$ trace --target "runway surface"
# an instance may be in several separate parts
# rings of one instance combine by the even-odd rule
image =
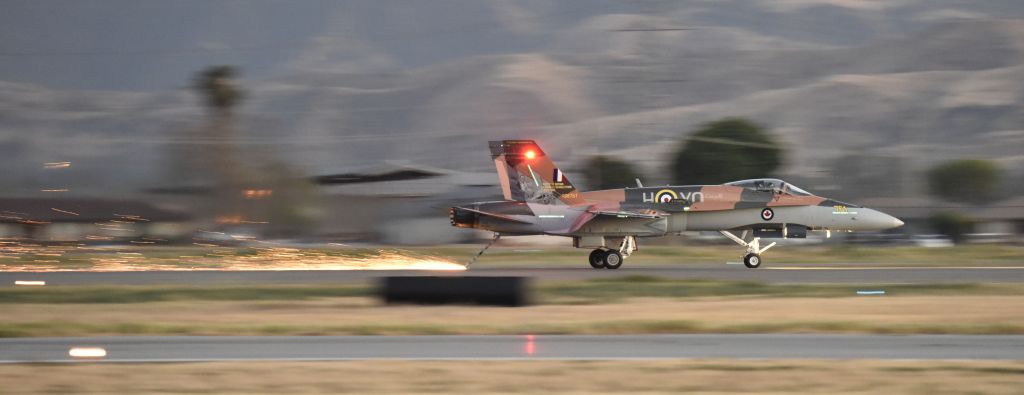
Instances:
[[[908,336],[862,335],[762,334],[749,335],[695,334],[691,335],[633,335],[587,336],[582,335],[432,336],[194,337],[185,336],[82,338],[44,338],[0,339],[0,363],[91,361],[118,362],[152,362],[246,360],[343,360],[388,359],[436,360],[449,359],[663,359],[696,358],[793,359],[969,359],[1024,360],[1024,336],[940,335],[914,335]],[[107,352],[104,358],[71,358],[68,351],[77,347],[101,348]]]
[[[1024,282],[1024,266],[899,267],[852,264],[806,265],[776,265],[753,269],[721,263],[717,264],[691,264],[676,266],[625,266],[618,270],[596,270],[588,268],[544,267],[540,265],[531,267],[509,268],[476,267],[467,271],[354,270],[221,271],[211,270],[176,271],[85,272],[0,272],[0,286],[13,286],[15,281],[45,281],[47,285],[96,285],[105,284],[128,285],[187,284],[193,285],[230,283],[261,284],[318,284],[367,282],[383,276],[412,276],[425,275],[448,276],[521,276],[544,280],[558,281],[643,275],[680,279],[699,279],[752,281],[772,283],[838,283],[861,284],[958,283],[979,283],[983,282],[1012,283]]]

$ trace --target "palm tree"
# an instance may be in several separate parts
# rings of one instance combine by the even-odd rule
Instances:
[[[202,137],[209,140],[208,149],[204,150],[208,155],[206,163],[212,167],[211,171],[216,179],[214,210],[215,216],[236,215],[237,205],[241,195],[244,178],[238,163],[235,142],[236,133],[235,120],[235,110],[243,98],[243,94],[236,81],[239,71],[231,65],[212,66],[198,72],[193,80],[193,87],[203,100],[209,114],[209,119]]]
[[[237,69],[232,66],[220,65],[222,66],[212,66],[198,72],[194,80],[194,86],[200,95],[205,99],[207,107],[220,115],[229,115],[241,100],[243,96],[235,81],[235,77],[239,74]]]

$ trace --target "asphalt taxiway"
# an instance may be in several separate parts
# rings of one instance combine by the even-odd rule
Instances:
[[[916,335],[902,336],[880,335],[766,334],[739,335],[729,334],[684,334],[679,335],[560,335],[442,336],[305,336],[225,337],[180,336],[0,339],[0,363],[15,363],[92,361],[115,362],[182,362],[248,360],[350,360],[383,359],[438,360],[479,359],[483,360],[552,359],[581,360],[727,358],[760,359],[961,359],[1016,360],[1024,359],[1024,336],[976,335]],[[76,358],[69,354],[90,355],[94,357]]]
[[[526,267],[477,267],[464,271],[388,270],[258,270],[236,271],[202,270],[96,272],[80,271],[20,272],[0,272],[0,286],[14,286],[15,281],[43,281],[48,285],[159,285],[266,284],[319,284],[367,282],[385,276],[518,276],[544,280],[560,281],[633,276],[651,276],[678,279],[698,279],[787,283],[897,284],[948,283],[1024,283],[1024,266],[1003,265],[925,266],[907,267],[854,264],[802,265],[767,265],[758,269],[748,269],[740,265],[719,263],[715,264],[690,264],[675,266],[624,266],[617,270],[597,270],[586,267],[575,268],[534,266]]]

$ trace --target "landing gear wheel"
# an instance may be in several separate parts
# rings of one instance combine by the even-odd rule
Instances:
[[[605,259],[606,251],[599,249],[595,249],[590,253],[589,260],[590,265],[595,269],[601,269],[605,267]]]
[[[762,262],[761,258],[758,254],[752,253],[748,253],[744,258],[744,265],[748,268],[758,268]]]
[[[604,260],[604,267],[607,269],[618,269],[622,265],[624,260],[621,254],[617,251],[613,250],[610,250],[605,253]]]

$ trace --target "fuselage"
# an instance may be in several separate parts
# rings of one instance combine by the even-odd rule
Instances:
[[[798,189],[756,189],[738,185],[704,185],[700,186],[679,186],[645,187],[580,192],[583,202],[575,204],[548,204],[506,201],[477,203],[466,207],[497,216],[479,215],[472,227],[508,234],[543,234],[569,236],[601,235],[606,236],[659,236],[687,231],[708,231],[749,229],[766,231],[779,230],[781,238],[791,231],[821,230],[840,231],[882,230],[902,226],[902,221],[879,211],[810,194]]]

